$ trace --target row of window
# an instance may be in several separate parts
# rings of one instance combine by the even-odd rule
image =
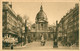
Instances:
[[[16,26],[17,22],[17,20],[9,13],[6,14],[8,15],[7,18],[8,22],[13,23],[12,25]]]

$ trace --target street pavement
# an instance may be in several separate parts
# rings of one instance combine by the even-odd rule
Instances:
[[[29,43],[24,46],[20,48],[18,47],[13,48],[16,49],[24,49],[27,50],[25,49],[32,50],[38,50],[43,49],[41,50],[45,49],[43,50],[48,49],[52,49],[53,47],[53,42],[51,41],[47,41],[49,42],[46,42],[45,46],[41,46],[41,42],[35,42]]]
[[[53,41],[47,41],[45,45],[46,46],[41,46],[41,42],[37,41],[33,41],[35,42],[27,43],[27,44],[23,46],[19,45],[15,47],[14,46],[14,50],[54,50],[58,49],[56,50],[65,49],[73,49],[78,50],[78,47],[73,47],[75,48],[72,47],[70,47],[59,45],[58,44],[58,48],[53,48]],[[4,48],[7,49],[11,49],[9,48]],[[60,44],[60,43],[59,42],[59,44]]]

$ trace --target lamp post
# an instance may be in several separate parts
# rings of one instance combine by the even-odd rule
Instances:
[[[54,45],[53,43],[53,48],[56,47],[58,47],[57,42],[57,31],[58,25],[58,21],[56,21],[56,31],[54,35],[54,43],[53,41]]]
[[[54,26],[53,28],[53,49],[54,47]]]
[[[26,44],[26,39],[27,37],[26,38],[27,34],[27,27],[26,23],[27,25],[27,20],[30,19],[26,16],[24,16],[25,24],[25,28],[24,39],[24,44]]]
[[[25,20],[25,33],[24,38],[25,36],[25,42],[24,42],[26,45],[26,40],[27,28],[26,26],[27,20]]]
[[[21,47],[22,45],[22,29],[20,29],[21,33]]]

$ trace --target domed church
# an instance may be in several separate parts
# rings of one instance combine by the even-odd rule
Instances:
[[[35,27],[36,31],[35,29],[36,33],[36,38],[38,41],[43,34],[45,41],[47,39],[48,35],[47,33],[48,29],[48,25],[47,16],[43,10],[43,8],[41,4],[40,10],[37,14],[35,20]]]

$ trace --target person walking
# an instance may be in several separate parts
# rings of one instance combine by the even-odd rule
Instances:
[[[41,45],[45,46],[43,45],[45,45],[45,41],[43,35],[41,37]]]
[[[11,50],[13,50],[13,43],[11,46]]]

